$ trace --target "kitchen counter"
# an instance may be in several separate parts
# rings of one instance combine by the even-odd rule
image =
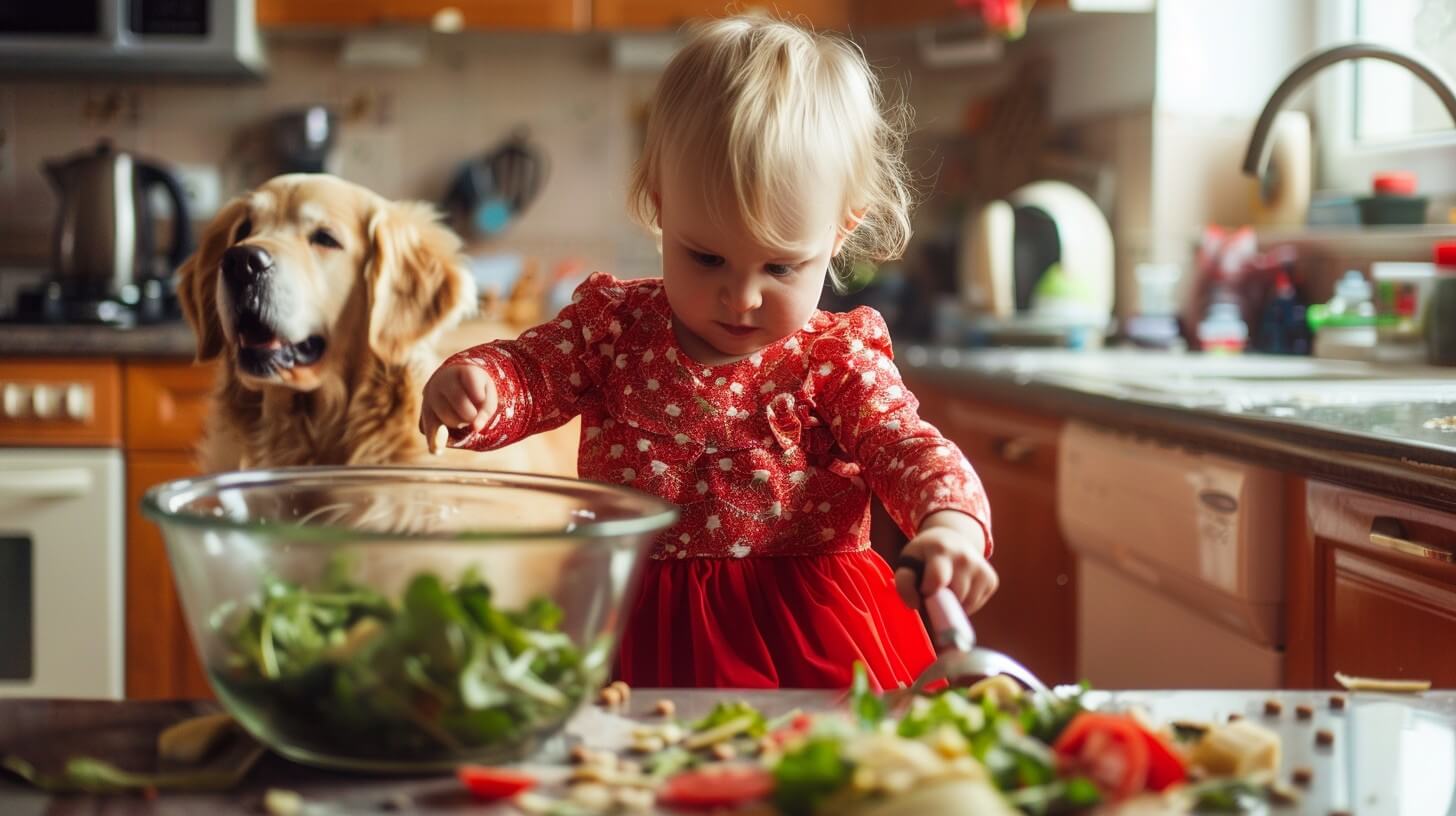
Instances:
[[[102,325],[48,325],[13,323],[0,323],[0,356],[93,357],[137,357],[191,359],[195,353],[195,341],[190,327],[183,321],[121,329]]]
[[[1230,357],[1120,350],[1078,352],[1029,350],[960,351],[912,346],[897,350],[897,362],[906,376],[960,394],[1144,435],[1333,482],[1388,494],[1446,510],[1456,509],[1456,431],[1442,430],[1430,421],[1456,416],[1456,370],[1416,366],[1404,367],[1306,358],[1246,356]]]
[[[1418,696],[1351,694],[1345,710],[1331,709],[1327,694],[1312,692],[1170,692],[1092,693],[1087,701],[1100,708],[1144,707],[1160,723],[1175,719],[1220,721],[1235,713],[1265,724],[1280,734],[1284,748],[1280,778],[1287,780],[1295,767],[1311,768],[1314,779],[1300,807],[1274,808],[1273,812],[1323,814],[1338,810],[1369,815],[1450,812],[1456,787],[1456,692],[1433,692]],[[486,814],[518,812],[507,806],[484,807],[472,802],[452,777],[380,777],[313,770],[267,754],[236,789],[225,794],[164,793],[152,801],[138,796],[71,796],[55,799],[0,774],[0,812],[22,816],[63,810],[67,813],[181,813],[258,814],[263,794],[272,787],[298,791],[309,805],[302,813],[468,812]],[[0,752],[61,757],[83,753],[143,768],[156,732],[176,720],[214,709],[211,703],[0,700]],[[794,709],[822,710],[835,704],[838,693],[814,691],[726,692],[708,690],[638,691],[627,717],[588,707],[568,726],[567,734],[523,766],[542,779],[544,791],[565,774],[563,759],[568,745],[580,742],[599,749],[623,747],[635,722],[661,722],[649,712],[657,698],[673,698],[683,719],[699,717],[724,697],[742,698],[772,716]],[[1315,733],[1324,728],[1334,736],[1331,747],[1316,746]],[[1315,709],[1312,719],[1297,719],[1294,709],[1302,703]],[[1265,701],[1278,700],[1281,713],[1265,714]]]

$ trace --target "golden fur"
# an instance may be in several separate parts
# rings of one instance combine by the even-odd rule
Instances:
[[[278,177],[226,205],[205,230],[198,251],[182,266],[178,291],[183,311],[197,338],[197,360],[222,362],[200,456],[205,471],[302,465],[422,464],[574,474],[574,445],[556,436],[533,438],[488,455],[454,451],[432,458],[417,427],[422,386],[441,358],[435,347],[475,306],[475,288],[461,256],[459,238],[439,223],[428,204],[388,201],[366,189],[330,176],[297,174]],[[225,253],[235,246],[265,251],[272,263],[264,280],[241,296],[221,270]],[[327,344],[315,363],[249,369],[238,362],[246,346],[265,356],[281,346],[295,347],[306,338]],[[504,333],[495,327],[466,326],[469,339],[447,342],[447,352]],[[242,312],[277,334],[260,345],[242,327]],[[318,232],[325,231],[331,243],[319,243]]]

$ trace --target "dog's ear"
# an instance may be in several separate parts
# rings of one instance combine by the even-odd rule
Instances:
[[[369,231],[372,248],[366,271],[369,300],[368,342],[372,350],[383,359],[402,363],[417,344],[454,325],[474,308],[477,289],[461,255],[461,240],[441,223],[433,208],[423,202],[391,202],[382,204],[369,221]]]
[[[197,250],[184,262],[179,271],[177,290],[179,303],[184,316],[193,329],[196,340],[196,362],[202,362],[216,358],[222,351],[224,339],[216,304],[216,289],[222,255],[231,244],[233,234],[247,207],[246,200],[239,198],[228,203],[214,218],[204,230]]]

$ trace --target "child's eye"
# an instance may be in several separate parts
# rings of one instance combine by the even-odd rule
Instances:
[[[783,264],[767,264],[765,270],[771,275],[777,277],[787,277],[796,271],[797,267]]]
[[[723,262],[723,257],[707,253],[698,252],[693,250],[688,250],[689,257],[696,263],[705,267],[716,267],[721,266]]]

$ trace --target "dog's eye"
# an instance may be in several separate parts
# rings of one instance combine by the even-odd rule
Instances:
[[[313,244],[334,249],[342,249],[341,245],[328,231],[321,229],[317,229],[311,234],[309,240]]]
[[[251,234],[252,226],[250,219],[244,219],[238,226],[233,239],[235,243],[243,240]]]

